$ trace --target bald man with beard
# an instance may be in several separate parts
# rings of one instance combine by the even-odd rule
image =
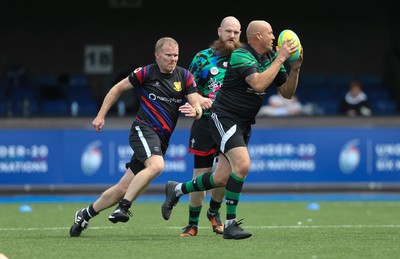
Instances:
[[[217,30],[218,38],[212,42],[209,48],[199,51],[193,59],[189,67],[189,71],[193,74],[196,82],[199,93],[202,97],[200,103],[203,110],[203,116],[198,120],[194,120],[191,127],[188,149],[188,152],[194,155],[194,162],[193,179],[204,173],[211,172],[213,168],[216,148],[217,144],[213,141],[209,127],[209,123],[210,115],[209,111],[218,92],[222,84],[228,64],[231,53],[237,48],[241,46],[240,38],[241,32],[241,25],[237,18],[231,16],[227,16],[222,20],[220,25]],[[189,210],[188,225],[184,227],[180,236],[196,236],[198,232],[198,226],[200,215],[206,195],[205,191],[194,192],[189,195]],[[223,233],[224,224],[221,222],[219,210],[223,200],[225,188],[215,188],[211,192],[211,197],[206,215],[212,226],[212,231],[218,235]],[[214,167],[218,167],[217,159]],[[229,167],[224,170],[230,170]]]

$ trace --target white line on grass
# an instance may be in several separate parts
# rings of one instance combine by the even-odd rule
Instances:
[[[377,228],[381,227],[386,228],[399,228],[400,226],[400,225],[317,225],[307,226],[301,225],[298,225],[294,226],[250,226],[246,228],[260,228],[273,229],[292,228]]]
[[[42,228],[0,228],[0,231],[30,231],[47,230],[61,230],[70,229],[70,227],[46,227]],[[115,227],[90,227],[90,229],[110,229]]]
[[[294,229],[301,228],[305,229],[310,228],[400,228],[400,225],[314,225],[310,226],[304,225],[295,225],[291,226],[246,226],[247,229]],[[63,230],[71,228],[69,227],[46,227],[42,228],[0,228],[0,231],[28,231],[49,230]],[[96,229],[111,229],[116,227],[90,227],[91,230]],[[176,227],[166,227],[172,229],[182,229],[182,227]],[[205,226],[200,226],[197,228],[203,229],[210,228]],[[146,227],[149,228],[154,228],[152,227]]]
[[[400,225],[311,225],[295,225],[291,226],[247,226],[244,228],[255,229],[281,229],[300,228],[377,228],[381,227],[386,228],[400,228]],[[199,226],[198,228],[210,228],[208,227],[203,227]],[[172,228],[183,228],[181,227],[169,227]]]

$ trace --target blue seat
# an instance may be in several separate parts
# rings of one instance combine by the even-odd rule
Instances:
[[[335,102],[339,102],[337,101],[340,100],[340,96],[338,94],[336,90],[328,87],[321,87],[323,88],[318,88],[310,90],[308,96],[308,97],[311,102],[323,102],[328,101],[335,100]]]
[[[378,87],[378,88],[383,85],[384,85],[381,75],[374,73],[362,73],[364,74],[359,74],[357,75],[357,79],[360,81],[364,88],[374,87]]]
[[[93,116],[97,114],[98,110],[97,104],[94,98],[91,90],[89,85],[85,84],[71,84],[67,86],[66,85],[65,91],[66,99],[70,106],[73,102],[77,102],[78,104],[79,109],[78,116]]]
[[[343,74],[333,74],[329,75],[328,79],[328,83],[334,87],[341,87],[343,86],[348,88],[350,83],[354,78],[355,80],[355,76],[351,74],[347,74],[345,73]]]
[[[396,104],[395,101],[388,99],[386,100],[382,100],[376,101],[371,103],[373,111],[373,114],[378,115],[394,115],[398,114],[398,109]]]
[[[355,77],[351,74],[333,74],[329,76],[328,82],[329,88],[335,89],[335,95],[340,97],[338,98],[343,98],[344,95],[348,92],[350,83]]]
[[[61,99],[58,99],[54,100],[44,100],[41,102],[40,109],[40,115],[53,117],[54,116],[61,116],[61,117],[70,115],[70,109],[68,104],[65,100]]]
[[[367,95],[369,99],[371,102],[380,101],[391,101],[391,98],[388,90],[384,88],[379,89],[375,88],[371,88],[364,91]]]
[[[316,74],[310,73],[304,73],[306,74],[302,74],[299,79],[299,86],[302,87],[308,88],[309,87],[321,87],[326,86],[327,82],[327,76],[324,74],[314,73]]]
[[[35,88],[29,87],[12,87],[10,91],[9,101],[11,102],[11,112],[13,116],[28,116],[37,115],[39,110],[38,107],[39,106],[38,99],[38,94]]]
[[[96,103],[94,101],[92,102],[86,102],[78,103],[79,110],[78,111],[78,116],[89,116],[94,117],[96,116],[98,112],[98,108]]]
[[[36,75],[31,77],[31,84],[34,88],[39,89],[44,86],[56,86],[58,83],[58,78],[56,75],[52,74],[39,74],[41,75]]]
[[[89,101],[89,102],[93,100],[94,100],[93,95],[89,86],[87,85],[69,85],[65,87],[65,94],[66,98],[69,102],[76,101],[82,102]]]
[[[30,77],[27,70],[24,66],[18,65],[10,65],[10,66],[6,68],[4,83],[5,88],[20,87],[27,87],[31,85],[30,82]]]
[[[80,85],[88,85],[88,80],[86,75],[84,74],[72,74],[70,75],[69,76],[69,85],[75,86]]]
[[[4,89],[1,89],[0,94],[0,117],[3,117],[7,115],[7,108],[8,102],[5,95],[5,91],[1,91]]]
[[[337,115],[338,113],[338,107],[339,103],[338,100],[334,99],[330,99],[330,100],[327,99],[322,101],[317,102],[317,103],[321,109],[322,108],[324,116],[325,115]]]

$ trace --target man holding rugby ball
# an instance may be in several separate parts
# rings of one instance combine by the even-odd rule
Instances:
[[[303,55],[302,50],[298,60],[289,63],[291,68],[289,74],[285,68],[284,63],[290,56],[300,48],[299,44],[294,44],[295,38],[289,41],[285,39],[281,47],[273,50],[275,37],[271,26],[267,21],[256,20],[249,23],[246,31],[247,43],[244,47],[233,50],[223,83],[211,109],[210,122],[210,128],[213,139],[217,144],[219,152],[218,163],[226,161],[228,165],[220,166],[231,166],[231,173],[217,168],[214,173],[205,173],[190,181],[183,183],[169,181],[165,187],[166,198],[162,206],[162,214],[165,220],[169,219],[173,208],[178,202],[181,196],[190,192],[207,190],[225,186],[226,212],[226,218],[223,239],[240,239],[249,238],[252,234],[240,227],[242,220],[237,220],[237,210],[244,183],[250,168],[250,158],[247,148],[251,133],[251,127],[255,122],[255,118],[263,103],[265,92],[269,86],[275,85],[282,96],[289,99],[294,96],[298,83],[300,68],[303,61]]]

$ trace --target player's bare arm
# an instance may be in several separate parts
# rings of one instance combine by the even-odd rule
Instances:
[[[110,109],[118,99],[120,97],[121,93],[132,88],[133,88],[128,78],[124,78],[126,79],[123,79],[112,87],[107,94],[104,99],[101,107],[96,117],[92,122],[92,124],[97,132],[102,131],[100,130],[104,127],[106,114],[107,114]]]
[[[195,93],[187,95],[188,103],[186,103],[183,105],[179,107],[179,111],[185,114],[186,117],[194,117],[192,118],[197,119],[201,118],[202,114],[202,109],[200,105],[198,95],[197,93]]]

